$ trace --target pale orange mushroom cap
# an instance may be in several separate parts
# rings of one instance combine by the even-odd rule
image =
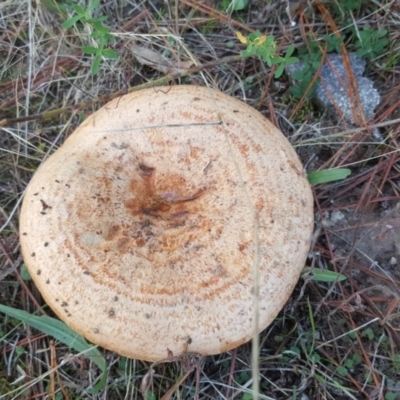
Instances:
[[[254,294],[253,269],[258,259],[259,281],[259,330],[266,328],[285,304],[297,282],[309,249],[313,223],[313,202],[310,188],[297,155],[283,134],[258,112],[240,101],[208,88],[192,86],[176,86],[138,91],[115,99],[86,119],[56,152],[43,163],[28,186],[20,215],[21,246],[25,262],[37,286],[48,304],[65,323],[94,343],[129,357],[152,361],[191,352],[207,355],[224,352],[250,340],[254,334]]]

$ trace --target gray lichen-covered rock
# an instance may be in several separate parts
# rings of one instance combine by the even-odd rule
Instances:
[[[317,100],[326,108],[333,108],[340,111],[340,117],[344,117],[345,120],[351,123],[355,123],[351,105],[352,97],[348,95],[350,86],[343,61],[342,55],[336,54],[328,54],[329,62],[326,60],[320,71],[321,81],[318,83],[316,93]],[[349,53],[349,57],[355,79],[357,83],[358,93],[365,117],[367,120],[373,117],[374,110],[380,101],[380,96],[377,90],[373,86],[373,81],[367,78],[362,76],[365,69],[365,61],[353,53]],[[287,71],[291,77],[295,71],[303,70],[303,64],[300,63],[288,66]]]

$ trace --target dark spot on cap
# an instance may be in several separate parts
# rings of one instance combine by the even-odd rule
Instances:
[[[49,242],[45,242],[44,245],[44,247],[47,247],[49,244]]]
[[[118,296],[114,296],[113,300],[116,301],[118,301]]]
[[[152,176],[156,168],[148,166],[142,163],[139,163],[139,173],[140,173],[142,177],[148,177]]]
[[[63,307],[69,306],[68,305],[68,303],[64,301],[61,303],[62,308]]]
[[[38,193],[34,193],[34,196],[36,196],[40,193],[36,192]]]
[[[95,328],[91,331],[95,334],[98,334],[99,333],[99,329]]]
[[[87,270],[85,270],[82,272],[86,275],[90,275],[90,272]]]
[[[49,284],[50,282],[50,280],[48,278],[46,281],[46,284]]]
[[[150,318],[150,314],[146,313],[145,316],[146,319],[149,319]]]
[[[36,255],[36,253],[34,251],[31,255],[31,257],[35,257]]]
[[[46,203],[45,202],[43,199],[40,199],[40,201],[42,205],[42,211],[45,211],[46,209],[50,209],[53,208]]]
[[[115,311],[112,309],[111,308],[108,312],[108,316],[110,317],[114,317],[115,315]]]
[[[23,232],[22,235],[26,236],[28,234],[25,232]]]
[[[60,183],[60,181],[56,179],[55,181],[56,183]]]
[[[41,275],[41,271],[39,268],[36,272],[37,275]]]

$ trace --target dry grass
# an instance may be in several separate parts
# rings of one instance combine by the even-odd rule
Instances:
[[[400,88],[400,5],[398,1],[368,1],[352,13],[334,10],[341,1],[324,2],[326,9],[318,2],[255,1],[244,11],[227,16],[218,2],[186,0],[178,2],[150,1],[104,1],[98,13],[109,16],[107,23],[116,37],[117,60],[104,60],[97,76],[90,75],[91,58],[82,54],[82,48],[92,41],[87,27],[77,26],[66,31],[61,28],[63,17],[49,6],[50,0],[31,2],[4,0],[0,6],[0,121],[4,119],[0,139],[0,303],[35,313],[43,302],[32,282],[22,280],[18,238],[18,210],[26,186],[35,170],[66,138],[82,120],[109,99],[141,85],[190,83],[220,88],[224,93],[242,99],[268,117],[283,130],[296,148],[308,171],[350,165],[353,174],[343,182],[323,185],[314,189],[316,219],[315,240],[308,262],[309,266],[341,272],[348,280],[332,284],[302,280],[276,321],[260,335],[259,370],[261,399],[400,399],[400,290],[400,212],[398,207],[400,186],[399,146]],[[147,399],[237,399],[251,399],[252,372],[250,343],[228,353],[184,363],[174,362],[154,365],[127,359],[103,350],[108,366],[108,380],[102,392],[92,395],[89,390],[101,373],[82,355],[71,354],[70,349],[16,320],[0,314],[0,399],[142,399],[143,378],[148,378]],[[340,32],[347,26],[389,30],[390,47],[368,63],[368,75],[379,85],[382,101],[373,121],[361,121],[355,128],[341,124],[306,100],[294,100],[288,90],[290,83],[284,77],[274,82],[272,72],[257,58],[241,60],[237,57],[243,48],[234,37],[236,29],[244,32],[258,29],[276,37],[281,50],[293,42],[299,48],[333,30],[336,24]],[[132,54],[131,45],[134,41],[161,54],[167,54],[175,63],[191,61],[191,66],[179,76],[160,71],[137,61]],[[355,39],[347,36],[343,46],[351,51]],[[373,135],[373,127],[378,127],[383,141]],[[297,23],[291,27],[289,16]]]

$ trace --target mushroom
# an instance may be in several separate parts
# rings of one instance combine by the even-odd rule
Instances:
[[[283,134],[258,112],[242,102],[212,89],[193,86],[176,86],[143,90],[115,99],[86,119],[54,154],[40,166],[27,188],[20,215],[21,246],[24,259],[35,283],[47,303],[64,322],[92,342],[125,356],[150,361],[156,361],[188,352],[209,355],[227,351],[249,341],[254,335],[255,325],[260,332],[271,323],[287,301],[298,279],[308,253],[313,224],[313,202],[310,188],[297,155]],[[254,300],[258,291],[259,323],[254,325]],[[253,278],[258,275],[257,290]]]

